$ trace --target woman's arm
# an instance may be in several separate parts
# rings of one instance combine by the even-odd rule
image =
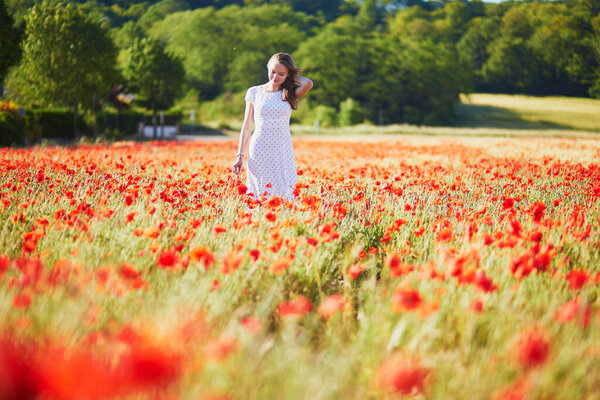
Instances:
[[[250,101],[246,101],[246,104],[244,120],[240,133],[240,137],[239,141],[237,158],[236,162],[232,166],[234,173],[239,175],[241,171],[243,164],[244,150],[246,147],[252,131],[252,126],[254,122],[253,115],[253,105]]]
[[[296,98],[300,98],[310,91],[312,89],[313,85],[313,81],[305,77],[301,76],[296,76],[295,82],[301,85],[297,87],[295,91],[296,97]]]

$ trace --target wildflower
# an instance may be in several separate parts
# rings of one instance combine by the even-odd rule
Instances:
[[[205,270],[207,270],[215,264],[216,260],[214,255],[207,247],[203,246],[197,246],[190,251],[190,257],[192,261],[198,261],[202,262]]]
[[[482,313],[484,305],[483,306],[483,301],[479,299],[476,299],[471,302],[470,307],[472,310],[478,313]]]
[[[534,222],[539,223],[540,223],[542,218],[543,218],[546,207],[544,203],[540,201],[535,203],[529,208],[529,212],[530,212],[533,218]]]
[[[587,327],[590,321],[591,311],[591,307],[589,304],[585,304],[583,301],[578,298],[574,298],[566,303],[558,310],[556,312],[554,316],[555,321],[564,324],[569,322],[578,317],[579,324],[584,328]]]
[[[177,254],[173,249],[169,249],[160,253],[158,257],[158,261],[157,262],[159,267],[164,268],[170,268],[175,266],[179,259]]]
[[[241,264],[243,260],[242,255],[230,252],[230,253],[226,255],[223,259],[223,265],[220,271],[224,274],[227,275],[238,269]]]
[[[12,263],[12,261],[10,258],[6,256],[0,255],[0,279],[1,279],[3,275],[9,268]]]
[[[260,251],[257,249],[251,249],[249,253],[251,261],[254,263],[257,261],[260,256]]]
[[[312,309],[312,303],[303,295],[299,295],[295,298],[287,302],[282,303],[277,306],[277,311],[280,317],[297,315],[295,316],[303,316],[309,313]]]
[[[356,263],[351,266],[347,269],[346,274],[352,279],[356,279],[364,272],[366,268],[364,264],[360,263]]]
[[[414,357],[409,357],[402,354],[395,354],[382,362],[375,374],[375,379],[377,387],[382,391],[391,395],[397,394],[401,395],[422,394],[425,392],[428,377],[431,375],[431,370],[422,366],[420,362]]]
[[[566,275],[566,279],[569,283],[570,288],[573,290],[578,290],[582,288],[590,277],[590,273],[586,271],[582,270],[572,270]]]
[[[327,297],[323,301],[319,307],[318,312],[321,317],[326,320],[332,317],[336,313],[346,308],[347,304],[345,298],[340,294],[335,294]]]
[[[336,203],[333,207],[333,211],[334,217],[335,219],[340,220],[346,215],[348,211],[348,207],[347,207],[341,203]]]
[[[413,233],[416,237],[420,237],[424,234],[425,230],[425,227],[423,226],[419,226]]]
[[[124,199],[125,204],[126,206],[130,206],[133,202],[134,198],[133,199],[133,195],[129,194],[127,194]]]
[[[277,260],[271,265],[271,269],[274,274],[279,274],[290,267],[290,261],[287,257],[285,258],[281,258]]]
[[[538,329],[530,329],[532,330],[527,330],[518,335],[513,346],[513,351],[515,352],[517,361],[520,365],[526,368],[534,368],[543,365],[548,359],[550,351],[550,343],[545,334]]]
[[[401,256],[397,253],[393,253],[389,255],[384,259],[384,265],[391,270],[391,277],[398,277],[403,275],[415,269],[411,266],[402,262]]]
[[[453,238],[452,233],[452,229],[448,227],[445,227],[440,230],[437,235],[437,241],[442,242],[447,242],[452,241]]]
[[[137,212],[134,211],[128,214],[127,215],[125,219],[127,223],[132,222],[135,216],[136,214],[137,216]]]
[[[212,232],[214,236],[218,236],[220,234],[224,232],[226,232],[226,230],[223,226],[219,225],[218,225],[214,227],[213,226]]]
[[[392,253],[386,257],[384,261],[384,265],[391,270],[395,270],[399,268],[402,264],[402,260],[399,254],[395,253]]]
[[[407,310],[409,311],[417,308],[422,304],[422,299],[418,291],[411,289],[401,289],[395,291],[392,296],[392,310],[395,312],[401,312]]]
[[[328,242],[336,239],[339,237],[339,233],[335,231],[335,224],[331,223],[325,223],[319,227],[319,234],[323,239],[324,242]]]
[[[476,274],[475,279],[475,283],[479,288],[485,292],[491,292],[495,291],[498,287],[499,286],[495,285],[491,279],[487,277],[484,271],[478,271]]]
[[[30,307],[32,300],[31,296],[29,294],[25,293],[21,293],[16,295],[13,299],[13,306],[18,309],[22,309],[23,308],[25,309]]]
[[[277,218],[277,217],[273,212],[269,211],[265,214],[265,217],[268,221],[273,222],[275,222]]]
[[[241,322],[242,326],[249,332],[254,335],[257,335],[261,333],[262,329],[262,325],[260,321],[257,317],[249,316],[250,317],[245,317]]]
[[[119,270],[120,275],[125,279],[130,279],[132,280],[140,277],[141,276],[141,272],[139,272],[130,264],[126,262],[123,262]]]
[[[236,338],[232,336],[227,335],[223,335],[218,338],[208,343],[206,349],[208,356],[218,361],[222,361],[226,359],[229,355],[237,351],[238,343]]]

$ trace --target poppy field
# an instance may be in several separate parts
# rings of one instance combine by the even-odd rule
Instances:
[[[593,140],[522,138],[472,138],[381,135],[343,138],[311,137],[293,139],[299,178],[294,201],[248,196],[244,182],[230,172],[238,141],[152,142],[0,150],[0,399],[376,399],[399,398],[456,399],[600,399],[600,170],[600,142]]]

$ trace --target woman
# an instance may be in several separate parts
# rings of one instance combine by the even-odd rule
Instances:
[[[246,102],[245,115],[239,142],[237,160],[233,165],[233,172],[239,175],[243,165],[244,151],[251,133],[251,126],[254,122],[255,128],[249,146],[246,185],[249,192],[258,198],[264,194],[268,196],[278,196],[292,201],[294,185],[297,181],[297,175],[289,124],[291,112],[297,108],[299,98],[303,96],[313,87],[313,82],[309,79],[296,74],[301,70],[296,68],[290,55],[286,53],[277,53],[272,56],[267,65],[269,81],[264,84],[251,87],[247,90],[245,98]]]

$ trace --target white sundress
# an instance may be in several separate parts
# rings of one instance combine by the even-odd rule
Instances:
[[[248,192],[259,198],[266,192],[267,197],[272,196],[279,196],[289,201],[293,201],[293,192],[297,179],[297,173],[290,130],[289,125],[292,109],[288,102],[282,99],[282,92],[267,92],[260,86],[253,86],[247,90],[245,100],[251,102],[254,107],[254,122],[255,128],[250,141],[247,168],[246,184]]]

